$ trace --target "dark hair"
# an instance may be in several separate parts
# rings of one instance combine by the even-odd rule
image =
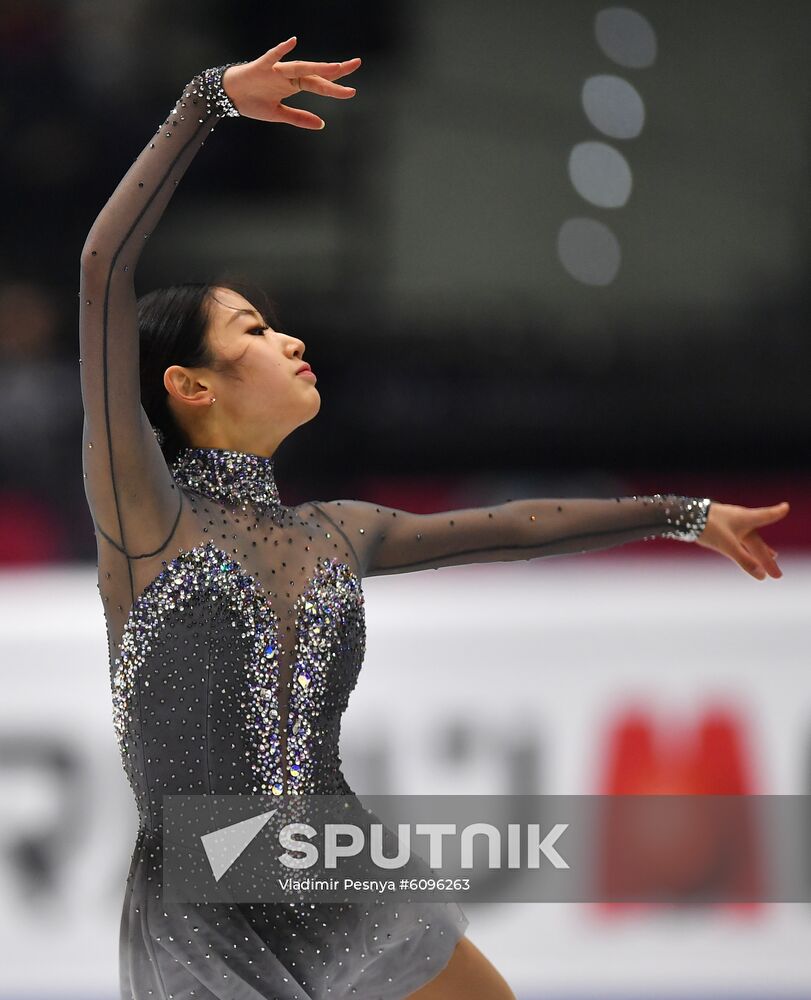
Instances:
[[[206,334],[210,322],[212,300],[217,288],[226,288],[240,293],[257,308],[265,322],[279,328],[275,306],[264,292],[243,281],[225,279],[181,284],[152,290],[137,300],[139,337],[141,402],[150,422],[160,433],[158,438],[167,462],[171,462],[181,448],[190,445],[189,440],[176,422],[168,405],[168,394],[163,382],[164,373],[169,366],[207,367],[219,372],[227,372],[237,378],[234,365],[214,356]]]

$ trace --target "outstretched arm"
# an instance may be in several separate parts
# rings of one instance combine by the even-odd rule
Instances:
[[[482,562],[508,561],[585,552],[658,537],[696,543],[724,555],[757,579],[782,577],[775,552],[759,534],[759,530],[786,517],[790,507],[787,501],[768,507],[751,508],[698,498],[671,494],[603,499],[523,499],[487,507],[418,514],[357,500],[318,501],[312,504],[342,537],[353,554],[364,577]]]
[[[692,542],[703,530],[711,504],[711,500],[659,494],[650,496],[603,499],[518,499],[494,506],[418,514],[355,500],[340,500],[316,505],[346,537],[355,552],[365,577],[474,563],[533,559],[538,557],[578,553],[620,545],[627,542],[662,536]]]

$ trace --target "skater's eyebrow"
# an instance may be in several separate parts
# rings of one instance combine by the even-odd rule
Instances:
[[[260,321],[265,322],[262,318],[256,311],[252,309],[240,308],[234,314],[231,318],[227,321],[226,326],[230,324],[234,319],[243,314],[250,315],[257,317]]]

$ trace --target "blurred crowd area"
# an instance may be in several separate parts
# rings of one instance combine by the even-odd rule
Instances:
[[[623,245],[623,292],[577,286],[545,248],[539,251],[540,307],[530,274],[504,252],[520,239],[553,249],[560,220],[589,209],[566,184],[566,150],[588,132],[565,66],[558,81],[543,79],[538,171],[556,222],[547,230],[502,232],[499,201],[520,220],[533,204],[504,184],[462,206],[479,228],[453,236],[453,192],[441,177],[429,192],[412,156],[430,157],[438,135],[482,154],[456,175],[463,193],[486,181],[503,154],[525,158],[520,144],[539,103],[522,89],[491,94],[511,78],[497,46],[521,44],[521,18],[540,16],[539,45],[565,30],[581,38],[588,71],[606,69],[588,31],[600,4],[513,3],[496,16],[492,3],[311,3],[284,9],[261,4],[143,0],[4,0],[0,7],[0,110],[4,237],[0,251],[0,566],[95,560],[96,548],[83,488],[77,322],[80,250],[93,219],[191,76],[205,66],[251,57],[295,32],[303,58],[365,58],[355,103],[326,107],[310,95],[299,102],[329,120],[319,146],[302,129],[263,130],[257,122],[217,135],[195,160],[139,267],[136,291],[217,273],[221,266],[260,285],[279,303],[284,328],[304,339],[322,391],[322,412],[280,449],[276,469],[283,500],[352,495],[422,511],[541,495],[611,495],[672,491],[755,505],[790,500],[793,513],[769,538],[777,546],[807,547],[804,513],[811,513],[808,299],[808,66],[779,46],[809,23],[808,7],[784,1],[759,25],[757,3],[714,4],[713,15],[728,12],[730,60],[751,44],[753,71],[764,74],[746,148],[765,149],[757,165],[720,147],[686,151],[683,184],[716,170],[726,188],[749,185],[741,216],[757,201],[792,231],[789,267],[775,237],[744,226],[718,243],[754,251],[724,303],[690,295],[689,246],[670,234],[683,297],[650,306],[627,277],[646,255],[645,243]],[[633,156],[639,206],[656,182],[658,161],[673,161],[664,103],[656,126],[655,88],[667,86],[667,4],[637,4],[662,31],[659,73],[633,79],[650,98],[650,126]],[[675,65],[706,45],[723,61],[723,17],[714,16],[715,40],[700,33],[701,4],[681,6],[687,27]],[[738,101],[732,69],[694,107],[728,118],[723,101]],[[791,156],[767,133],[770,121],[781,121],[793,143]],[[694,199],[710,240],[717,235],[712,209]],[[516,83],[534,77],[522,57]],[[492,267],[479,247],[493,239]],[[439,46],[458,32],[458,51]],[[775,171],[791,161],[789,182]],[[417,299],[418,290],[449,289]]]
[[[0,261],[0,566],[96,559],[95,543],[84,493],[81,466],[82,411],[78,369],[77,304],[80,250],[92,222],[135,156],[171,107],[183,83],[202,67],[257,54],[281,39],[283,16],[262,16],[258,4],[244,4],[240,15],[214,2],[164,4],[150,0],[115,0],[109,3],[78,0],[4,0],[0,7],[0,117],[4,138],[0,164],[4,190],[2,257]],[[305,22],[308,46],[345,55],[348,42],[367,53],[385,43],[376,36],[382,20],[369,4],[346,4],[348,16],[313,5],[295,23]],[[227,149],[218,156],[198,158],[187,186],[202,190],[228,167]],[[242,158],[238,177],[245,198],[261,180],[259,167]],[[257,43],[257,23],[268,25],[266,36]],[[297,170],[299,184],[306,180],[307,168]],[[172,280],[183,280],[182,267]],[[274,186],[286,179],[276,174]]]

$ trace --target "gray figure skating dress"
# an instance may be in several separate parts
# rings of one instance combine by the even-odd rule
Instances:
[[[402,999],[442,971],[468,923],[457,904],[371,900],[367,903],[164,904],[160,880],[163,795],[351,793],[339,757],[340,724],[363,661],[365,642],[363,578],[468,563],[514,560],[587,551],[658,536],[693,541],[705,527],[710,500],[670,495],[603,499],[525,499],[487,507],[420,515],[356,500],[310,501],[291,508],[280,501],[272,457],[212,448],[184,448],[167,459],[141,405],[135,271],[146,238],[154,229],[185,171],[219,118],[237,114],[221,87],[223,66],[195,75],[103,208],[88,235],[81,259],[80,320],[81,383],[85,417],[82,447],[85,488],[98,542],[98,578],[108,635],[114,725],[125,770],[135,795],[140,820],[128,876],[120,929],[120,987],[122,1000],[255,1000]]]

